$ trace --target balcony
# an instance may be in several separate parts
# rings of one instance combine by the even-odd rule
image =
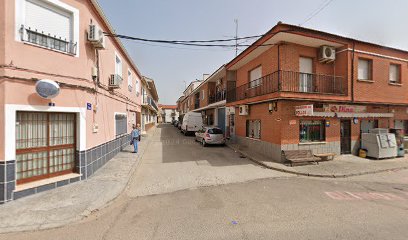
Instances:
[[[59,38],[55,36],[51,36],[50,34],[47,35],[46,33],[37,31],[37,29],[33,30],[35,29],[28,28],[23,25],[22,24],[20,31],[21,37],[21,41],[32,44],[40,46],[45,48],[50,49],[69,54],[70,55],[76,55],[77,47],[77,43],[73,43],[64,39]]]
[[[221,101],[225,100],[226,98],[226,91],[224,90],[222,91],[220,91],[215,94],[209,96],[209,104],[215,103]]]
[[[279,92],[310,94],[344,95],[347,95],[347,82],[343,77],[339,76],[303,73],[291,71],[286,71],[280,70],[256,80],[250,82],[228,91],[227,96],[227,102],[233,102],[267,94]]]
[[[143,99],[143,105],[150,107],[151,109],[157,112],[158,112],[158,108],[157,105],[153,99],[149,96],[144,96]]]

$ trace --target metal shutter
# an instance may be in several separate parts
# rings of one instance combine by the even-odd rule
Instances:
[[[50,5],[37,1],[32,1],[26,0],[26,7],[25,26],[38,31],[48,35],[49,34],[54,37],[55,36],[64,40],[71,41],[72,39],[72,14],[69,13]]]
[[[119,115],[115,115],[116,131],[116,136],[117,136],[128,133],[127,132],[127,116],[125,115],[117,114]]]

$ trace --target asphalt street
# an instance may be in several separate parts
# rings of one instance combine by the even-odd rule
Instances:
[[[125,192],[107,208],[93,214],[86,220],[60,228],[41,231],[6,234],[0,235],[0,239],[171,239],[367,239],[408,239],[408,171],[395,171],[343,179],[330,179],[299,177],[262,168],[241,157],[229,148],[223,147],[213,147],[205,148],[194,142],[194,138],[182,136],[175,128],[169,125],[162,125],[155,133],[153,142],[148,148],[139,167],[134,174]]]

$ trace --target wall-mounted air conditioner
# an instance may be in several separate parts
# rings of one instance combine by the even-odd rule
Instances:
[[[123,80],[121,76],[117,74],[112,74],[109,80],[109,87],[112,88],[119,88],[121,83],[122,83]]]
[[[334,61],[336,57],[336,52],[334,47],[328,46],[321,46],[319,50],[319,60],[320,62],[329,63]]]
[[[89,24],[88,37],[88,41],[90,41],[93,46],[98,49],[105,49],[105,37],[103,31],[100,27],[91,24],[90,26]]]
[[[243,115],[242,116],[250,114],[249,113],[249,106],[247,105],[240,105],[239,108],[239,115]]]

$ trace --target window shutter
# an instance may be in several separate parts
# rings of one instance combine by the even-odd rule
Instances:
[[[25,24],[27,28],[29,27],[33,30],[37,30],[38,32],[43,33],[47,35],[49,34],[53,37],[60,38],[63,40],[72,41],[72,14],[57,8],[50,5],[42,4],[44,3],[39,4],[35,1],[30,1],[26,0],[26,9]]]
[[[400,72],[399,70],[399,66],[395,64],[391,64],[389,68],[389,74],[390,82],[396,83],[399,82],[400,76],[399,77]]]
[[[362,79],[365,80],[369,79],[369,75],[370,75],[369,71],[370,71],[369,61],[363,59],[359,59],[358,64],[358,79]]]

